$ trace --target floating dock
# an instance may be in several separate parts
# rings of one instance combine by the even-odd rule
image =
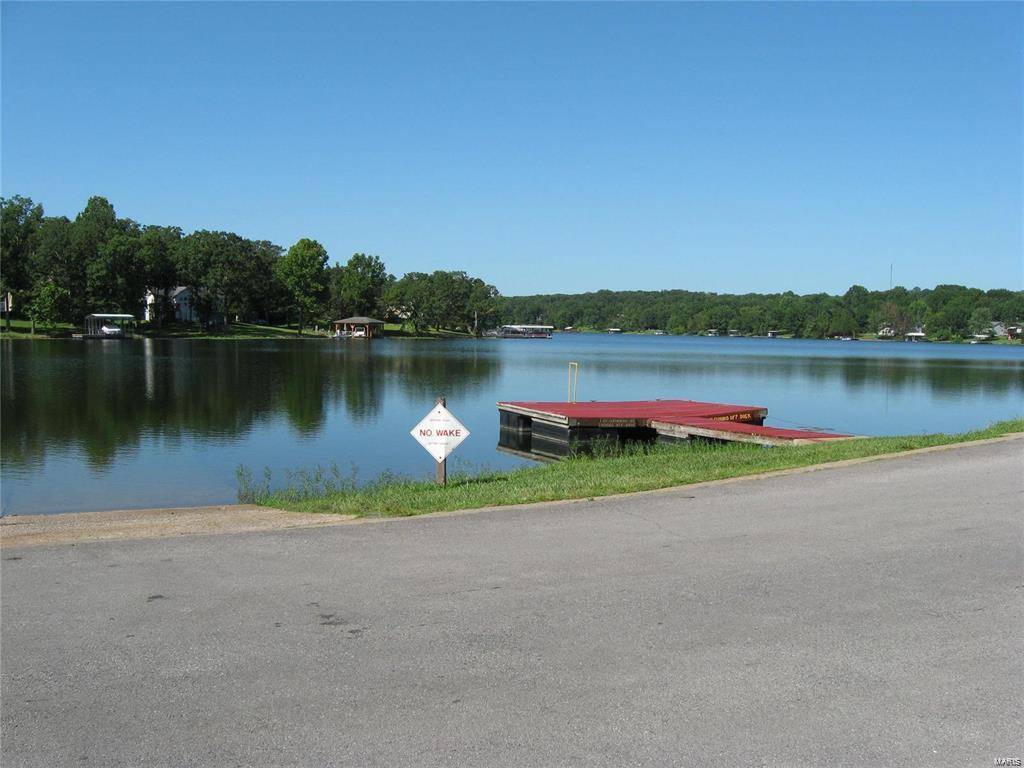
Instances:
[[[650,401],[533,402],[517,401],[499,402],[500,432],[499,446],[511,452],[553,458],[565,457],[573,450],[604,442],[620,445],[627,442],[674,442],[693,439],[744,442],[770,446],[804,444],[840,439],[849,439],[854,436],[829,432],[764,426],[768,408],[686,400],[654,400]]]

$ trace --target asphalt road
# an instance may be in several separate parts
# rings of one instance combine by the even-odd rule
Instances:
[[[992,766],[997,758],[1024,758],[1020,701],[1024,682],[1022,531],[1024,439],[797,475],[635,497],[436,518],[283,531],[4,550],[2,566],[2,755],[4,767],[57,765],[646,766],[753,765]]]

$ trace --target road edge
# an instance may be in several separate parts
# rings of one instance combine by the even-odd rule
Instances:
[[[415,515],[388,517],[357,517],[327,513],[304,513],[252,505],[221,505],[66,513],[54,515],[16,515],[0,518],[0,549],[7,550],[43,546],[62,546],[119,541],[289,531],[305,531],[315,528],[437,519],[498,511],[542,509],[588,502],[671,494],[680,491],[758,481],[834,469],[840,469],[880,461],[1022,440],[1024,431],[995,437],[868,456],[635,492],[432,512]],[[190,527],[180,518],[197,518],[215,511],[225,513],[214,528]],[[11,534],[4,531],[20,526],[37,527],[38,533],[34,540],[10,541]],[[252,512],[260,516],[258,521],[241,516],[235,521],[231,520],[232,512]],[[147,518],[144,524],[132,529],[132,521]],[[91,516],[96,526],[87,525]]]
[[[351,524],[403,521],[462,515],[491,511],[567,505],[594,501],[669,494],[683,490],[712,487],[749,481],[754,481],[840,468],[850,467],[877,461],[1013,441],[1024,439],[1024,432],[1015,432],[996,437],[907,450],[770,471],[640,491],[574,498],[512,504],[495,505],[458,510],[450,510],[395,517],[357,517],[351,520]]]

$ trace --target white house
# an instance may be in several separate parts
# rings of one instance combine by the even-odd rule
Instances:
[[[192,289],[186,286],[178,286],[171,289],[168,293],[168,300],[172,314],[170,319],[177,322],[192,323],[200,321],[200,314],[195,302]],[[148,290],[143,300],[143,321],[152,321],[156,319],[160,298],[156,292]],[[215,309],[211,314],[210,319],[215,324],[223,323],[223,314]]]

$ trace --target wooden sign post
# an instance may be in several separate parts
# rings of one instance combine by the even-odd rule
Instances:
[[[447,481],[446,468],[447,459],[446,457],[437,463],[436,468],[436,483],[439,485],[446,485]],[[437,401],[437,405],[446,408],[446,399],[444,396],[440,396]]]

